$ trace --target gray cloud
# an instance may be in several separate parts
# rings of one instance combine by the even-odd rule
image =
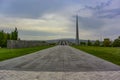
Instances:
[[[79,17],[79,21],[80,27],[81,28],[89,30],[97,30],[101,28],[103,28],[101,27],[105,24],[102,20],[92,17]]]
[[[0,0],[0,4],[2,4],[4,0]]]
[[[82,9],[78,10],[80,11],[83,10],[81,11],[88,10],[89,10],[93,12],[93,16],[99,18],[114,18],[120,15],[120,8],[116,8],[112,9],[108,8],[110,9],[106,8],[108,7],[112,4],[113,0],[109,0],[106,2],[102,2],[99,4],[95,6],[86,6]]]
[[[59,34],[56,33],[48,32],[42,31],[38,31],[26,30],[19,30],[20,35],[31,36],[55,36]]]
[[[108,6],[112,3],[113,0],[109,0],[106,2],[102,2],[99,4],[93,7],[91,6],[85,6],[86,9],[97,10],[101,10]]]
[[[116,8],[118,9],[114,9],[106,10],[102,11],[101,15],[97,16],[100,18],[116,18],[114,17],[120,16],[120,8]]]
[[[5,6],[0,6],[0,13],[2,13],[7,16],[13,17],[17,17],[30,18],[37,18],[44,14],[45,13],[50,13],[48,12],[59,10],[61,8],[62,8],[63,5],[66,5],[66,1],[63,2],[63,0],[62,1],[56,0],[50,0],[52,1],[46,0],[9,0],[9,3],[8,0],[5,0],[7,1],[3,1],[5,2],[1,4],[3,5],[7,5]]]

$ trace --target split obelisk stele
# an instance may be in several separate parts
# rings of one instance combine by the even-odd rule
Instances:
[[[77,45],[81,44],[79,42],[79,33],[78,20],[78,15],[76,15],[76,45]]]

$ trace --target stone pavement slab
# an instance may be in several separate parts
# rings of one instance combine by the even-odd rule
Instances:
[[[14,71],[8,70],[0,70],[0,80],[120,80],[120,71],[100,71],[84,72],[43,72],[27,71],[16,71],[12,70]]]

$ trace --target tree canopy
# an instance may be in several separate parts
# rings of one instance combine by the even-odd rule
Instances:
[[[118,38],[114,40],[113,45],[113,47],[120,47],[120,35]]]
[[[18,31],[16,27],[15,30],[10,33],[7,33],[2,30],[0,32],[0,47],[6,47],[7,45],[7,40],[18,40]]]

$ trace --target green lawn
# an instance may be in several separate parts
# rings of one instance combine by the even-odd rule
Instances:
[[[12,49],[0,48],[0,61],[1,61],[12,58],[24,55],[32,53],[37,51],[51,47],[53,46],[41,46],[39,47],[26,48],[18,49]]]
[[[88,52],[88,53],[101,58],[116,64],[119,65],[120,65],[120,48],[106,47],[98,47],[84,46],[72,46],[83,51]]]

